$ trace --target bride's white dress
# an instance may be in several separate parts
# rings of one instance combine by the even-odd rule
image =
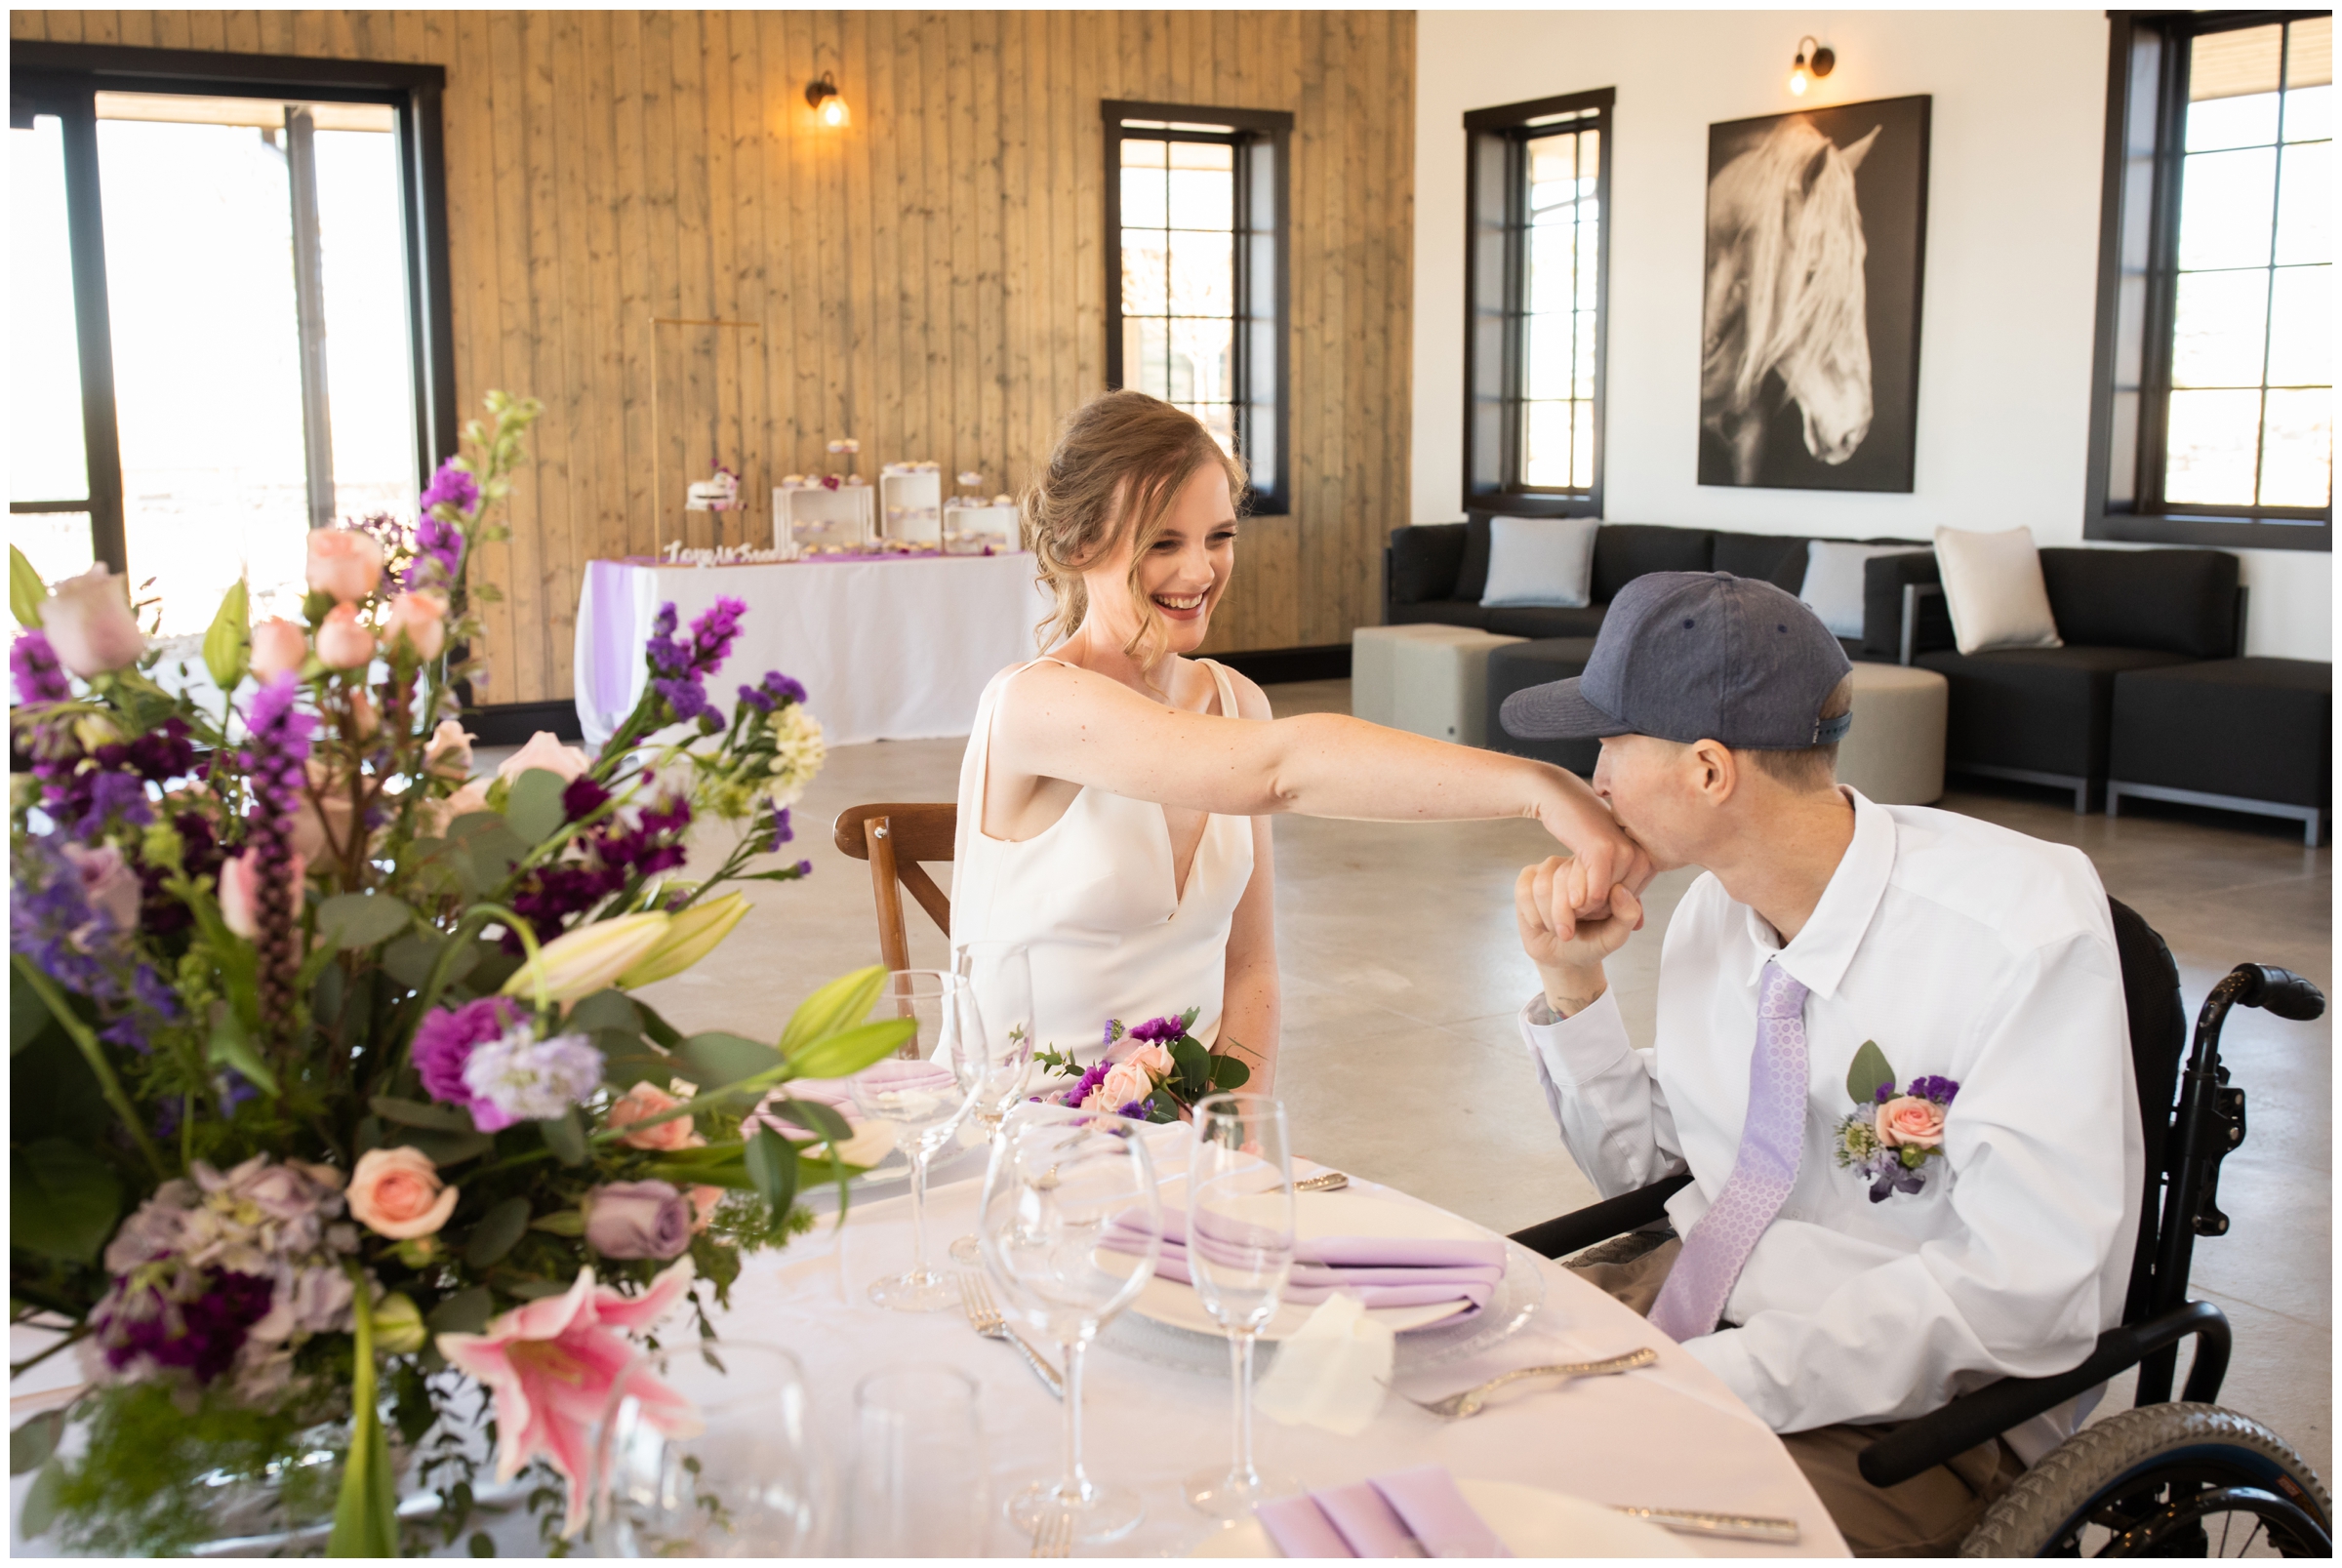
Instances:
[[[995,839],[982,829],[991,730],[1000,694],[1030,663],[1003,670],[984,692],[960,774],[951,901],[951,942],[1022,941],[1030,949],[1034,993],[1036,1045],[1073,1051],[1085,1063],[1101,1056],[1109,1018],[1130,1025],[1196,1007],[1192,1034],[1208,1046],[1216,1041],[1223,1009],[1226,952],[1234,910],[1250,879],[1254,862],[1251,819],[1241,816],[1210,815],[1183,891],[1174,886],[1173,846],[1162,806],[1084,786],[1054,824],[1025,841]],[[1237,712],[1229,672],[1213,661],[1201,660],[1215,680],[1220,714]]]

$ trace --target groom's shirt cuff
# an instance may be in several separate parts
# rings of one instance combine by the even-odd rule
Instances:
[[[1629,1061],[1633,1053],[1612,988],[1606,988],[1600,996],[1574,1015],[1564,1019],[1554,1013],[1542,991],[1532,997],[1520,1011],[1523,1039],[1546,1075],[1555,1086],[1565,1089],[1589,1088]],[[1640,1064],[1631,1064],[1637,1078],[1641,1077]]]

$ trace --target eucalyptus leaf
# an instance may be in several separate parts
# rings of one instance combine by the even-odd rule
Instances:
[[[241,1019],[232,1008],[217,1006],[207,1043],[206,1061],[212,1064],[231,1067],[272,1099],[279,1094],[278,1082],[273,1071],[250,1037]]]
[[[527,1196],[513,1196],[493,1206],[474,1224],[464,1253],[464,1264],[475,1269],[485,1269],[502,1261],[529,1228],[531,1206]]]
[[[517,835],[502,815],[492,811],[468,813],[455,820],[447,829],[448,843],[462,855],[459,864],[468,868],[473,894],[483,894],[501,885],[512,868],[528,852],[530,846]]]
[[[18,985],[12,965],[10,986],[10,1028],[12,1056],[36,1042],[53,1027],[53,1020],[47,1005],[29,985]]]
[[[413,911],[402,901],[384,892],[344,893],[328,899],[318,907],[317,930],[321,939],[343,949],[372,947],[407,930],[414,920]]]
[[[1239,1089],[1250,1080],[1251,1070],[1248,1065],[1232,1055],[1221,1054],[1211,1057],[1211,1087],[1216,1092],[1230,1092]]]
[[[677,1074],[677,1062],[647,1045],[639,1035],[613,1030],[602,1030],[592,1033],[592,1041],[603,1056],[603,1081],[622,1093],[642,1082],[649,1082],[663,1090]]]
[[[828,1105],[812,1101],[785,1100],[773,1103],[768,1108],[785,1119],[813,1133],[822,1140],[834,1143],[850,1139],[853,1135],[852,1127],[842,1115]]]
[[[684,1066],[701,1085],[711,1088],[736,1083],[782,1067],[783,1058],[771,1048],[726,1031],[707,1031],[683,1040],[679,1053]]]
[[[89,1146],[66,1139],[45,1139],[12,1150],[10,1191],[11,1246],[74,1263],[93,1263],[111,1234],[122,1206],[121,1184],[112,1167]]]
[[[369,1106],[383,1119],[402,1126],[457,1133],[477,1132],[469,1110],[461,1106],[417,1102],[384,1096],[370,1098]]]
[[[558,1117],[538,1120],[537,1125],[546,1146],[562,1165],[574,1167],[585,1165],[587,1155],[587,1146],[586,1133],[573,1107]]]
[[[488,1151],[494,1146],[494,1139],[487,1134],[476,1132],[449,1132],[432,1129],[405,1128],[395,1137],[398,1144],[418,1149],[442,1168],[466,1161]]]
[[[886,972],[883,966],[872,966],[838,978],[819,988],[794,1011],[778,1044],[782,1054],[792,1058],[809,1045],[841,1032],[867,1018],[884,986]]]
[[[19,1513],[18,1533],[20,1540],[29,1544],[46,1533],[55,1522],[61,1501],[65,1472],[61,1463],[54,1457],[42,1466],[26,1493]]]
[[[1858,1105],[1872,1105],[1875,1101],[1880,1085],[1891,1084],[1897,1079],[1894,1070],[1875,1041],[1866,1040],[1858,1050],[1848,1070],[1846,1085],[1850,1098]]]
[[[410,990],[422,990],[448,939],[434,933],[426,934],[411,930],[384,946],[381,959],[383,969]],[[450,985],[461,984],[478,959],[477,948],[467,947],[452,964],[446,981]]]
[[[207,669],[222,692],[232,692],[247,668],[249,641],[249,597],[247,583],[240,578],[228,587],[202,643],[202,657]]]
[[[658,1045],[669,1051],[677,1050],[683,1039],[681,1032],[668,1023],[654,1009],[637,998],[628,998],[640,1016],[642,1033]]]
[[[788,1065],[794,1077],[812,1079],[847,1077],[883,1059],[916,1035],[916,1020],[895,1019],[874,1022],[828,1035],[790,1055]]]
[[[614,988],[606,988],[579,1000],[571,1009],[568,1019],[569,1027],[593,1032],[620,1030],[639,1034],[643,1029],[641,1014],[625,993]]]
[[[562,798],[567,783],[557,774],[545,769],[531,768],[522,773],[512,785],[505,815],[512,830],[529,843],[539,843],[552,836],[567,821]]]
[[[37,1468],[47,1462],[54,1453],[65,1420],[65,1412],[61,1409],[37,1414],[21,1426],[13,1429],[11,1436],[11,1475],[21,1474]]]
[[[493,1313],[493,1297],[486,1286],[474,1285],[455,1293],[441,1302],[426,1315],[425,1323],[435,1333],[478,1333],[485,1329]]]
[[[770,1129],[760,1127],[745,1144],[745,1165],[755,1189],[770,1206],[777,1218],[788,1208],[796,1189],[798,1173],[795,1153],[787,1142]]]

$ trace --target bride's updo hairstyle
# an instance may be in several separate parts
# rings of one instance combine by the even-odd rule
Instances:
[[[1141,587],[1141,567],[1179,491],[1200,468],[1216,463],[1225,471],[1239,505],[1247,492],[1245,470],[1193,417],[1151,395],[1127,389],[1102,393],[1069,414],[1045,469],[1028,485],[1021,502],[1023,539],[1038,562],[1038,578],[1055,592],[1057,613],[1036,628],[1043,651],[1078,629],[1090,606],[1082,571],[1112,550],[1126,532],[1132,540],[1129,590],[1140,617],[1140,630],[1123,652],[1137,658],[1144,646],[1157,653],[1168,645],[1160,617]]]

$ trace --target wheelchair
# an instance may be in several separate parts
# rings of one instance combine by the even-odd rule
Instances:
[[[2216,1203],[2219,1162],[2245,1138],[2245,1096],[2219,1060],[2219,1036],[2232,1006],[2256,1007],[2296,1022],[2315,1020],[2325,1008],[2318,986],[2281,968],[2241,964],[2210,990],[2198,1016],[2190,1047],[2176,966],[2162,939],[2126,905],[2110,899],[2123,980],[2145,1142],[2147,1187],[2123,1315],[2080,1365],[2055,1377],[2002,1380],[1959,1396],[1867,1447],[1858,1462],[1868,1482],[1882,1488],[1909,1479],[2130,1369],[2139,1369],[2134,1408],[2089,1425],[2044,1457],[1990,1508],[1959,1548],[1962,1556],[2332,1556],[2331,1502],[2326,1486],[2287,1442],[2258,1423],[2215,1404],[2230,1356],[2230,1325],[2215,1305],[2186,1298],[2195,1239],[2225,1234],[2231,1223]],[[1630,1231],[1665,1228],[1664,1201],[1691,1180],[1681,1174],[1515,1233],[1514,1239],[1548,1258],[1564,1258]],[[2171,1401],[2179,1345],[2192,1338],[2196,1347],[2180,1401]]]

